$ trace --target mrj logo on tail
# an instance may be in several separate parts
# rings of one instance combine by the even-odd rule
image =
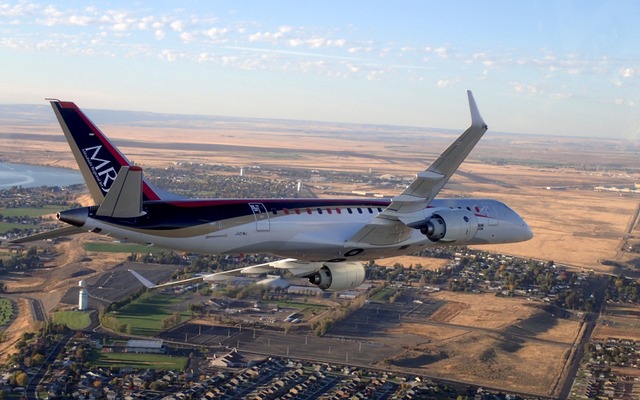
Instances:
[[[116,178],[118,171],[111,165],[111,160],[99,158],[98,156],[103,146],[101,145],[94,146],[82,149],[83,155],[96,181],[104,193],[108,192],[113,182]]]

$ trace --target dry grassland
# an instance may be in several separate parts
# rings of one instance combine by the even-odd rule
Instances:
[[[615,194],[594,192],[593,186],[611,183],[632,183],[635,178],[603,173],[587,173],[568,168],[539,168],[517,165],[493,165],[480,162],[474,157],[495,154],[553,159],[561,150],[540,150],[540,139],[519,137],[508,141],[503,138],[491,138],[490,131],[443,191],[441,196],[490,197],[504,201],[525,218],[535,233],[534,239],[524,243],[505,245],[483,246],[484,249],[530,258],[541,259],[604,272],[615,272],[612,268],[601,264],[601,260],[627,261],[629,257],[619,252],[620,245],[640,199],[640,196],[620,196]],[[134,140],[139,143],[124,142],[121,151],[137,163],[144,166],[167,167],[177,160],[243,166],[258,164],[367,172],[370,168],[376,172],[408,177],[425,168],[436,155],[447,146],[454,136],[427,132],[423,139],[414,135],[399,136],[396,141],[377,142],[375,132],[371,140],[356,140],[358,132],[344,128],[346,133],[336,130],[326,132],[317,127],[301,126],[301,131],[310,129],[312,133],[308,134],[268,122],[258,122],[255,127],[196,127],[191,129],[108,126],[102,128],[115,142]],[[62,166],[76,168],[66,143],[32,140],[21,141],[0,139],[4,159],[11,161]],[[21,132],[61,135],[56,125],[38,127],[22,127]],[[379,191],[376,187],[342,184],[335,187],[338,191],[364,190]],[[153,148],[158,144],[181,144],[181,149]],[[576,149],[570,156],[583,161],[583,155]],[[546,187],[567,189],[547,191]],[[16,126],[0,130],[16,131]],[[386,195],[392,196],[397,192],[387,191]],[[557,139],[558,145],[564,145],[563,140]],[[526,146],[533,146],[528,154]]]
[[[562,372],[566,361],[577,338],[581,324],[576,321],[557,319],[522,299],[502,298],[490,294],[474,295],[445,292],[430,295],[435,299],[447,302],[424,323],[401,323],[388,331],[390,336],[412,335],[421,337],[417,346],[405,346],[403,351],[387,363],[421,373],[448,379],[460,380],[470,383],[526,392],[541,395],[552,395],[559,376]]]

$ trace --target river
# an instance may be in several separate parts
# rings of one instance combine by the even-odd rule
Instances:
[[[7,163],[0,163],[0,190],[10,188],[15,186],[28,187],[51,186],[58,186],[63,187],[83,183],[83,178],[79,171],[60,168]]]

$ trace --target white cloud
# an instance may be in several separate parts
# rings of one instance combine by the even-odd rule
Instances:
[[[193,42],[195,39],[194,35],[192,33],[186,32],[182,32],[179,36],[182,41],[182,42],[187,43]]]
[[[156,29],[154,32],[154,36],[157,40],[161,40],[165,38],[166,35],[164,31],[160,29]]]
[[[290,39],[288,42],[289,46],[292,47],[297,47],[303,44],[304,43],[303,40],[299,39],[300,38],[296,38],[294,39]]]
[[[433,48],[433,53],[434,53],[439,57],[445,59],[447,59],[449,56],[449,52],[447,48],[445,47],[439,47],[434,49]]]
[[[170,62],[176,61],[180,55],[176,52],[168,49],[164,49],[163,51],[162,49],[160,56],[161,58]]]
[[[175,20],[169,25],[171,29],[172,29],[177,32],[182,32],[184,28],[184,23],[180,20]]]
[[[526,94],[531,96],[535,96],[541,93],[536,84],[524,84],[520,82],[514,82],[513,81],[512,86],[515,92],[521,94]]]
[[[27,3],[21,3],[23,2],[14,5],[4,4],[0,4],[0,17],[12,18],[19,17],[27,15],[30,11],[34,9],[35,5]]]
[[[221,37],[226,35],[229,31],[229,29],[225,28],[222,29],[213,27],[205,31],[204,30],[204,35],[212,39],[217,39]]]
[[[115,31],[116,32],[125,32],[129,29],[129,25],[125,22],[120,22],[116,23],[111,26],[111,30]]]
[[[627,68],[622,68],[619,73],[624,78],[631,78],[634,76],[635,72],[636,71],[632,68],[626,67]]]
[[[69,18],[69,23],[72,25],[82,26],[86,26],[90,24],[89,23],[93,21],[93,18],[89,17],[90,16],[71,15]]]
[[[385,72],[386,71],[380,70],[372,70],[368,72],[366,76],[366,79],[370,81],[376,81],[380,80]]]

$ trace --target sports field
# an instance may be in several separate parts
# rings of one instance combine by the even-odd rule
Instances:
[[[188,357],[180,357],[158,354],[115,353],[96,353],[95,357],[92,359],[91,364],[97,367],[110,368],[114,367],[117,368],[150,369],[163,370],[182,370],[187,366]]]
[[[185,300],[180,297],[151,293],[145,293],[141,297],[116,312],[107,313],[107,317],[112,317],[116,318],[119,324],[124,324],[130,326],[130,331],[132,335],[150,336],[154,336],[162,332],[162,321],[177,312],[181,315],[181,322],[191,317],[186,311],[186,307],[176,307]]]
[[[67,326],[69,329],[76,330],[84,329],[90,325],[90,312],[86,311],[60,311],[53,314],[53,318],[54,322]]]

